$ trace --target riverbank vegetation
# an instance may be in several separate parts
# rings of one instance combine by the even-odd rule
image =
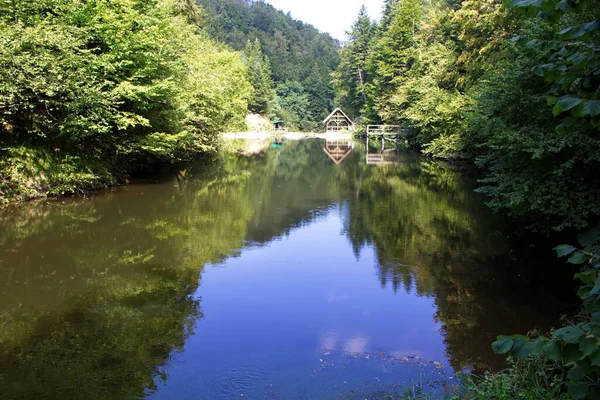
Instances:
[[[2,2],[0,6],[0,109],[0,139],[2,155],[0,174],[0,199],[58,194],[112,183],[126,175],[120,173],[155,165],[185,161],[197,154],[215,149],[219,132],[225,127],[242,127],[251,88],[240,55],[205,37],[200,28],[202,13],[193,3],[186,0],[134,1],[73,1],[49,0],[41,2]]]
[[[344,109],[364,123],[405,124],[410,145],[433,157],[474,162],[484,174],[479,190],[487,195],[491,208],[510,214],[532,228],[544,231],[586,228],[598,221],[600,185],[596,171],[600,165],[599,131],[600,127],[599,66],[600,15],[595,2],[513,1],[508,8],[500,0],[443,1],[425,2],[418,0],[397,1],[387,0],[383,20],[375,25],[363,9],[350,31],[349,41],[342,51],[340,66],[335,75],[337,100]]]
[[[328,75],[337,67],[338,45],[333,39],[263,3],[250,4],[241,1],[208,3],[202,9],[192,0],[155,0],[79,1],[47,0],[39,3],[0,1],[0,202],[97,189],[126,180],[134,172],[153,172],[161,168],[186,162],[199,155],[213,152],[219,147],[219,133],[228,130],[245,130],[244,118],[249,111],[285,119],[290,126],[309,130],[328,113],[333,101],[333,89]],[[244,36],[239,42],[220,34],[225,13],[216,13],[216,7],[245,10],[242,20],[232,21]]]
[[[352,116],[364,123],[404,124],[409,145],[433,157],[472,162],[482,170],[479,191],[488,196],[488,206],[511,216],[531,229],[544,232],[585,230],[598,224],[600,189],[597,172],[600,165],[600,10],[594,1],[515,0],[504,4],[496,0],[447,1],[387,0],[383,20],[374,24],[363,7],[349,34],[349,41],[342,50],[340,66],[334,76],[337,100]],[[493,347],[496,352],[510,355],[520,360],[500,374],[486,376],[482,379],[466,378],[466,398],[504,399],[523,398],[600,398],[600,356],[599,313],[600,295],[598,231],[581,236],[581,250],[569,245],[557,247],[558,256],[569,256],[569,262],[584,268],[575,278],[582,284],[578,294],[583,302],[582,311],[557,330],[498,338]]]

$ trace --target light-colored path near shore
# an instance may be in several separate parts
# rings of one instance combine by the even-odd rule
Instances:
[[[338,140],[353,139],[353,133],[308,133],[292,132],[280,133],[258,132],[241,132],[239,133],[224,133],[222,138],[229,139],[254,139],[261,140],[273,138],[282,138],[290,140],[298,140],[308,138],[317,138],[329,140]]]

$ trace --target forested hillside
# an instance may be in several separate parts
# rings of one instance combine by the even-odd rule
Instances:
[[[288,127],[309,131],[316,129],[319,123],[332,111],[334,96],[331,74],[337,67],[339,60],[339,43],[327,34],[321,33],[311,25],[296,20],[262,1],[240,0],[200,0],[199,4],[206,10],[208,30],[213,39],[229,44],[236,50],[242,51],[247,48],[249,42],[253,45],[257,39],[262,51],[267,57],[272,74],[274,92],[270,97],[264,90],[260,95],[263,99],[269,97],[268,105],[256,108],[255,111],[268,114],[272,118],[281,118],[285,120]]]
[[[600,213],[600,179],[597,172],[600,166],[600,68],[600,9],[594,1],[513,1],[510,7],[502,4],[501,0],[438,1],[408,0],[403,1],[387,0],[382,21],[376,25],[363,9],[351,29],[350,39],[342,51],[340,66],[335,74],[336,99],[350,114],[366,123],[405,124],[410,145],[433,157],[466,160],[476,163],[484,173],[480,190],[489,196],[491,208],[509,213],[536,230],[583,228],[598,221]]]

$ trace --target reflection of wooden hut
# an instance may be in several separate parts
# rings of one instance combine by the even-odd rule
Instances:
[[[353,141],[335,141],[327,140],[324,149],[325,153],[333,160],[336,165],[338,165],[352,152],[353,148]]]
[[[355,129],[353,121],[339,108],[337,108],[325,119],[324,123],[326,127],[326,132],[337,132],[346,130],[351,131]]]

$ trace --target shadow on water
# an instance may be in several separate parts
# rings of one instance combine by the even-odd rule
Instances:
[[[435,308],[429,329],[439,329],[446,359],[426,366],[435,372],[440,364],[455,371],[503,368],[503,359],[491,353],[490,344],[500,333],[525,332],[535,326],[545,330],[556,324],[560,313],[570,311],[574,300],[563,292],[563,283],[571,274],[547,252],[540,252],[522,243],[511,243],[501,223],[489,214],[470,180],[445,165],[407,153],[386,156],[378,163],[357,143],[305,140],[261,145],[245,145],[255,149],[239,155],[229,154],[179,172],[171,182],[154,185],[134,185],[89,200],[63,199],[17,205],[0,211],[0,392],[3,398],[126,398],[159,395],[177,373],[176,367],[195,334],[216,328],[203,320],[206,310],[202,283],[207,265],[228,265],[226,260],[240,259],[260,283],[272,277],[257,266],[263,259],[248,261],[244,255],[281,243],[308,228],[318,229],[327,218],[338,218],[342,240],[333,251],[351,254],[359,271],[371,273],[374,264],[366,262],[366,253],[374,253],[375,269],[370,282],[379,282],[362,300],[367,306],[371,296],[392,292],[394,296],[374,305],[382,308],[403,295],[431,300]],[[341,360],[331,378],[363,384],[362,372],[372,369],[386,372],[390,385],[403,381],[398,375],[407,369],[381,366],[412,354],[380,354],[378,364],[364,354],[376,354],[377,349],[362,349],[353,360],[364,360],[353,376]],[[337,266],[323,265],[333,280],[348,281],[354,288],[367,284]],[[310,266],[306,253],[285,254],[302,268]],[[189,382],[197,394],[205,393],[206,398],[220,397],[197,382]],[[305,285],[306,296],[318,287],[310,281],[289,280],[286,285]],[[308,325],[313,322],[298,309],[296,323]],[[340,313],[349,313],[346,322],[352,324],[354,311],[340,306]],[[292,385],[280,393],[304,391]],[[384,317],[374,322],[384,328],[388,322]],[[236,340],[246,340],[243,327]],[[333,353],[340,360],[350,352]],[[278,390],[265,388],[274,399]],[[276,365],[266,355],[265,365]],[[262,340],[269,340],[267,329]]]

